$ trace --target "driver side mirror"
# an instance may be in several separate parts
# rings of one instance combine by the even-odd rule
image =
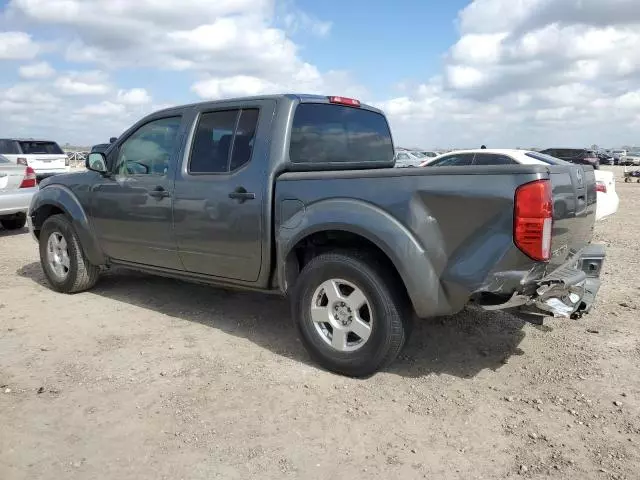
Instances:
[[[86,160],[85,165],[88,170],[97,172],[102,174],[107,173],[107,165],[106,158],[103,153],[99,152],[93,152],[88,155]]]

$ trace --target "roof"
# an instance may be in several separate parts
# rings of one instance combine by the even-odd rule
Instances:
[[[445,156],[454,154],[469,153],[473,154],[477,153],[488,154],[496,154],[505,155],[511,157],[520,164],[539,164],[544,163],[525,154],[530,153],[539,154],[541,153],[530,150],[514,149],[479,149],[458,150],[451,151],[429,160],[430,161],[434,161]]]
[[[168,112],[177,109],[181,109],[187,107],[195,107],[205,105],[229,103],[230,102],[238,102],[266,100],[273,99],[277,100],[284,99],[295,100],[303,102],[316,103],[328,103],[328,95],[290,93],[283,93],[279,94],[263,95],[255,96],[237,97],[214,100],[210,100],[186,104],[177,105],[160,110],[153,113],[164,112]],[[382,111],[370,105],[361,102],[360,108],[377,112],[382,114]]]

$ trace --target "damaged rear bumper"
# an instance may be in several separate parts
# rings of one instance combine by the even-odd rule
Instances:
[[[606,254],[604,246],[599,244],[593,244],[584,249],[578,258],[563,266],[541,279],[534,282],[521,291],[515,293],[507,302],[496,305],[482,305],[484,310],[499,310],[516,309],[519,313],[541,317],[550,317],[579,318],[590,311],[594,303],[601,284],[600,275]]]

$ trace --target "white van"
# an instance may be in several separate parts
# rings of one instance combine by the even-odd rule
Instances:
[[[47,140],[7,138],[0,138],[0,155],[2,155],[12,162],[17,164],[31,167],[35,172],[38,179],[61,173],[65,173],[69,171],[69,158],[56,142]]]

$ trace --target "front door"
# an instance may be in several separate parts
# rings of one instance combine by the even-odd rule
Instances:
[[[152,120],[131,133],[117,148],[110,153],[111,175],[103,178],[93,186],[91,209],[92,221],[103,250],[107,256],[114,260],[179,270],[183,269],[177,252],[172,222],[173,178],[177,156],[180,150],[179,142],[182,120],[180,116]]]
[[[265,206],[265,196],[269,193],[268,184],[269,129],[276,101],[263,100],[246,103],[234,103],[217,106],[215,110],[200,110],[192,137],[190,154],[185,156],[183,163],[176,175],[174,207],[174,223],[179,253],[186,271],[246,282],[256,282],[260,273],[264,230]]]

